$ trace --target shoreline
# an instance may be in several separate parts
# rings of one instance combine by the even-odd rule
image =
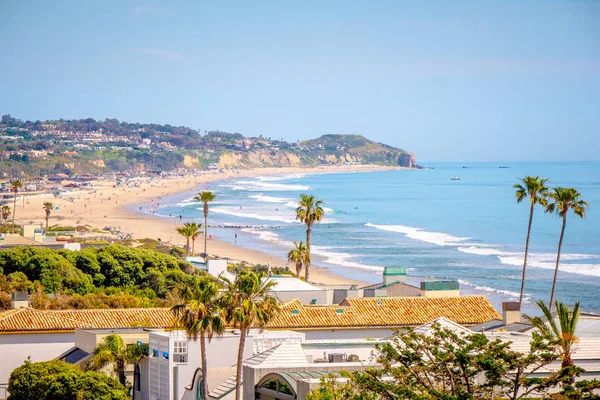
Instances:
[[[71,192],[60,198],[55,198],[52,193],[27,197],[17,200],[16,219],[19,223],[40,223],[45,225],[45,215],[41,205],[46,201],[51,201],[58,209],[51,213],[49,225],[81,226],[86,225],[100,229],[111,227],[131,236],[135,239],[152,238],[175,245],[183,246],[186,240],[175,232],[175,228],[182,224],[176,220],[153,215],[142,210],[153,204],[159,204],[162,198],[180,196],[205,189],[207,184],[236,178],[293,174],[319,174],[342,173],[375,172],[393,170],[413,170],[409,168],[368,165],[341,166],[264,168],[247,170],[227,170],[223,172],[204,171],[197,173],[174,177],[144,177],[127,186],[118,187],[114,186],[114,181],[98,181],[96,186],[88,191],[82,190]],[[248,262],[252,264],[270,264],[295,268],[287,260],[258,249],[249,249],[213,238],[208,240],[208,253],[223,258]],[[365,285],[370,283],[343,277],[333,273],[326,267],[312,264],[311,269],[311,282],[323,285]],[[202,238],[198,239],[196,249],[197,254],[202,246]]]

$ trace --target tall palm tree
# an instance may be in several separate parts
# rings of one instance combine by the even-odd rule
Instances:
[[[190,246],[191,230],[184,223],[184,226],[176,228],[176,230],[178,233],[186,238],[186,255],[189,255],[190,251]]]
[[[211,277],[204,277],[197,280],[193,286],[183,285],[179,290],[179,296],[182,302],[172,307],[174,313],[179,325],[184,329],[189,337],[195,340],[200,337],[201,362],[202,374],[202,384],[204,396],[208,394],[207,378],[208,372],[207,366],[206,343],[206,338],[210,342],[214,334],[221,335],[226,327],[223,310],[220,306],[221,297],[220,292],[221,285]]]
[[[302,194],[297,208],[296,209],[296,219],[300,221],[306,225],[306,245],[309,256],[309,261],[305,266],[305,281],[308,282],[309,278],[310,256],[311,236],[313,224],[322,220],[325,214],[323,207],[325,203],[321,200],[316,199],[315,195],[310,195]]]
[[[251,327],[258,328],[264,327],[280,310],[277,300],[272,294],[270,289],[277,283],[270,281],[262,281],[263,274],[246,271],[241,271],[233,282],[223,277],[220,277],[225,284],[226,290],[223,294],[223,303],[227,313],[227,321],[240,330],[240,338],[238,352],[236,375],[236,389],[235,400],[240,400],[241,377],[244,347],[246,338]]]
[[[546,212],[552,213],[556,212],[558,216],[562,218],[562,223],[561,232],[558,245],[557,255],[552,288],[549,306],[551,312],[552,308],[552,302],[554,301],[555,289],[560,260],[561,251],[566,223],[567,215],[569,210],[573,211],[574,215],[584,219],[588,203],[580,198],[582,194],[574,188],[568,188],[556,187],[548,195],[549,202],[546,206]]]
[[[11,213],[10,206],[6,205],[3,205],[0,209],[0,215],[5,225],[6,225]]]
[[[575,303],[573,309],[569,310],[568,306],[556,301],[555,303],[559,324],[557,325],[550,308],[541,300],[537,302],[543,314],[543,318],[539,316],[535,317],[531,317],[527,315],[524,316],[534,327],[538,329],[543,336],[552,342],[556,343],[556,346],[562,361],[561,368],[569,367],[574,365],[572,358],[572,346],[578,339],[575,335],[578,320],[580,312],[579,307],[579,302]],[[575,378],[572,374],[569,383],[573,384]]]
[[[548,192],[548,189],[545,185],[547,179],[536,176],[527,176],[519,180],[522,182],[513,186],[516,190],[515,194],[518,204],[529,196],[530,203],[529,216],[526,240],[524,257],[522,274],[522,278],[519,302],[520,308],[522,303],[524,292],[529,243],[534,210],[534,206],[539,203],[542,207],[547,205],[546,196]]]
[[[216,197],[214,193],[209,191],[203,191],[198,193],[198,195],[194,197],[194,200],[203,203],[204,225],[204,253],[206,258],[208,257],[207,248],[207,243],[208,231],[207,233],[208,226],[207,222],[208,212],[209,211],[208,207],[208,203],[214,201]]]
[[[9,182],[10,188],[10,189],[14,194],[13,215],[12,222],[13,228],[15,225],[15,214],[16,208],[17,194],[19,190],[19,189],[23,187],[23,185],[21,181],[17,179],[16,179]]]
[[[126,346],[120,336],[116,334],[112,334],[105,337],[96,347],[87,367],[90,370],[96,371],[100,370],[106,366],[112,364],[114,373],[118,378],[121,384],[125,385],[126,381],[125,368],[126,364],[138,362],[140,358],[147,354],[147,346],[143,345]]]
[[[296,276],[300,279],[301,270],[303,265],[310,263],[310,254],[308,253],[306,245],[302,241],[298,242],[294,241],[294,249],[290,250],[287,255],[287,259],[291,262],[295,262],[296,268]]]
[[[43,204],[43,208],[45,212],[46,216],[46,231],[48,228],[49,222],[49,218],[51,214],[51,212],[54,207],[53,203],[49,202],[44,202]]]

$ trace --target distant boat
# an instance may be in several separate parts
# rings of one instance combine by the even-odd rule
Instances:
[[[456,181],[460,180],[461,179],[457,176],[453,177],[452,176],[451,180]]]
[[[466,166],[462,166],[463,169],[469,168]]]
[[[503,169],[507,169],[511,167],[507,166],[499,166],[499,168]]]

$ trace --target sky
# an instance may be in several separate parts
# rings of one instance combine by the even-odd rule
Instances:
[[[0,5],[0,113],[27,120],[91,118],[189,126],[200,131],[217,129],[246,135],[301,140],[329,133],[354,133],[413,152],[418,161],[600,160],[600,0],[493,1],[307,0],[245,1],[209,0],[181,1],[97,0],[73,1],[1,0]]]

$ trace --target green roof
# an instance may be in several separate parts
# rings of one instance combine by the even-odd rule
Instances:
[[[432,291],[435,290],[459,290],[459,283],[455,281],[435,281],[433,282],[421,282],[420,286],[422,290]]]
[[[406,276],[406,271],[404,267],[385,267],[383,275],[386,276]]]

